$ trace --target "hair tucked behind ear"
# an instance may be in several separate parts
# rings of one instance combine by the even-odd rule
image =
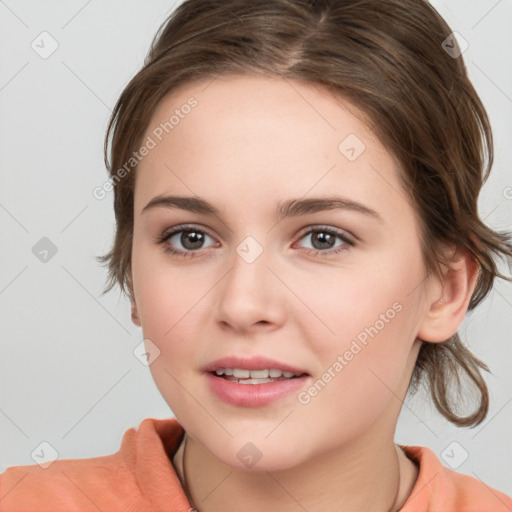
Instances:
[[[105,140],[105,161],[115,185],[114,207],[117,227],[113,248],[99,260],[109,266],[109,281],[106,292],[116,284],[132,293],[130,279],[135,168],[119,180],[120,171],[139,146],[155,108],[164,97],[181,85],[199,79],[216,77],[221,73],[258,74],[279,76],[325,86],[339,99],[350,101],[364,113],[376,135],[401,164],[403,185],[420,217],[424,258],[428,272],[439,272],[439,256],[435,249],[441,243],[453,244],[470,253],[480,266],[478,281],[470,303],[470,310],[483,300],[492,288],[495,277],[508,278],[498,273],[494,257],[512,258],[512,247],[509,234],[493,231],[479,219],[477,201],[480,190],[490,171],[493,160],[492,133],[484,107],[468,78],[462,58],[455,53],[457,46],[449,27],[431,5],[423,0],[189,0],[179,5],[158,31],[144,65],[123,91],[112,113]],[[454,424],[467,426],[478,425],[487,415],[489,396],[480,370],[488,368],[464,347],[457,335],[443,343],[423,343],[412,379],[412,389],[424,375],[430,384],[433,400],[439,412]],[[459,415],[453,397],[460,394],[463,374],[473,382],[480,396],[475,412],[467,416]],[[108,161],[108,140],[112,135],[111,162]]]

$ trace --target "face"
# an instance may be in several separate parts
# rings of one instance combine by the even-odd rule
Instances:
[[[354,106],[319,88],[303,82],[248,76],[225,76],[212,81],[191,83],[173,92],[157,108],[145,134],[156,143],[138,165],[135,188],[132,275],[136,311],[150,354],[157,356],[149,366],[157,387],[186,431],[220,461],[232,467],[248,468],[246,455],[260,457],[256,469],[274,470],[293,467],[330,451],[392,438],[401,403],[397,397],[405,395],[419,346],[417,335],[426,310],[423,262],[418,219],[399,181],[399,166],[367,126]],[[248,374],[216,376],[209,368],[293,369],[303,377],[254,384],[231,382]],[[224,356],[240,360],[216,364]]]

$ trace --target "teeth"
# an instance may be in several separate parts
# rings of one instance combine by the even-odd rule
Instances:
[[[251,373],[249,370],[237,369],[233,369],[233,377],[240,378],[249,378]]]
[[[250,371],[250,377],[253,378],[267,379],[269,376],[269,370],[264,370],[266,369],[262,370],[258,370]]]
[[[264,379],[249,379],[239,380],[238,383],[243,384],[262,384],[271,382],[275,382],[274,381],[273,379],[266,378]]]
[[[238,379],[268,379],[268,377],[275,378],[283,377],[288,379],[293,377],[302,375],[301,373],[297,373],[282,371],[277,369],[252,370],[224,368],[218,368],[215,373],[220,376],[222,375],[231,376]],[[267,380],[264,382],[270,382],[273,380]],[[243,383],[250,383],[248,380]]]

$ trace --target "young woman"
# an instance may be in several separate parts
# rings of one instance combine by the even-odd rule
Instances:
[[[467,75],[452,31],[432,7],[422,0],[281,0],[248,2],[239,0],[188,0],[178,7],[156,36],[144,67],[128,84],[115,107],[105,143],[111,142],[109,169],[115,192],[116,236],[112,250],[101,260],[109,264],[111,289],[117,282],[131,299],[133,323],[142,327],[148,363],[157,386],[177,419],[145,419],[137,430],[128,429],[117,454],[89,459],[56,461],[49,467],[11,467],[1,476],[1,510],[262,511],[491,511],[512,510],[512,499],[478,480],[445,468],[429,448],[394,444],[396,423],[406,392],[426,379],[439,412],[458,426],[474,426],[485,420],[489,395],[480,370],[486,368],[462,343],[457,332],[467,312],[483,300],[498,276],[496,256],[512,257],[509,236],[492,230],[478,218],[477,197],[492,164],[492,137],[486,113]],[[472,413],[460,416],[456,401],[462,381],[479,394]]]

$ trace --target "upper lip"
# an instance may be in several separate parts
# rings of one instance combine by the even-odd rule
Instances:
[[[203,370],[207,372],[214,372],[220,368],[240,369],[251,370],[276,369],[288,372],[300,374],[305,374],[309,373],[300,368],[263,356],[244,357],[238,356],[228,356],[216,360],[203,367]]]

